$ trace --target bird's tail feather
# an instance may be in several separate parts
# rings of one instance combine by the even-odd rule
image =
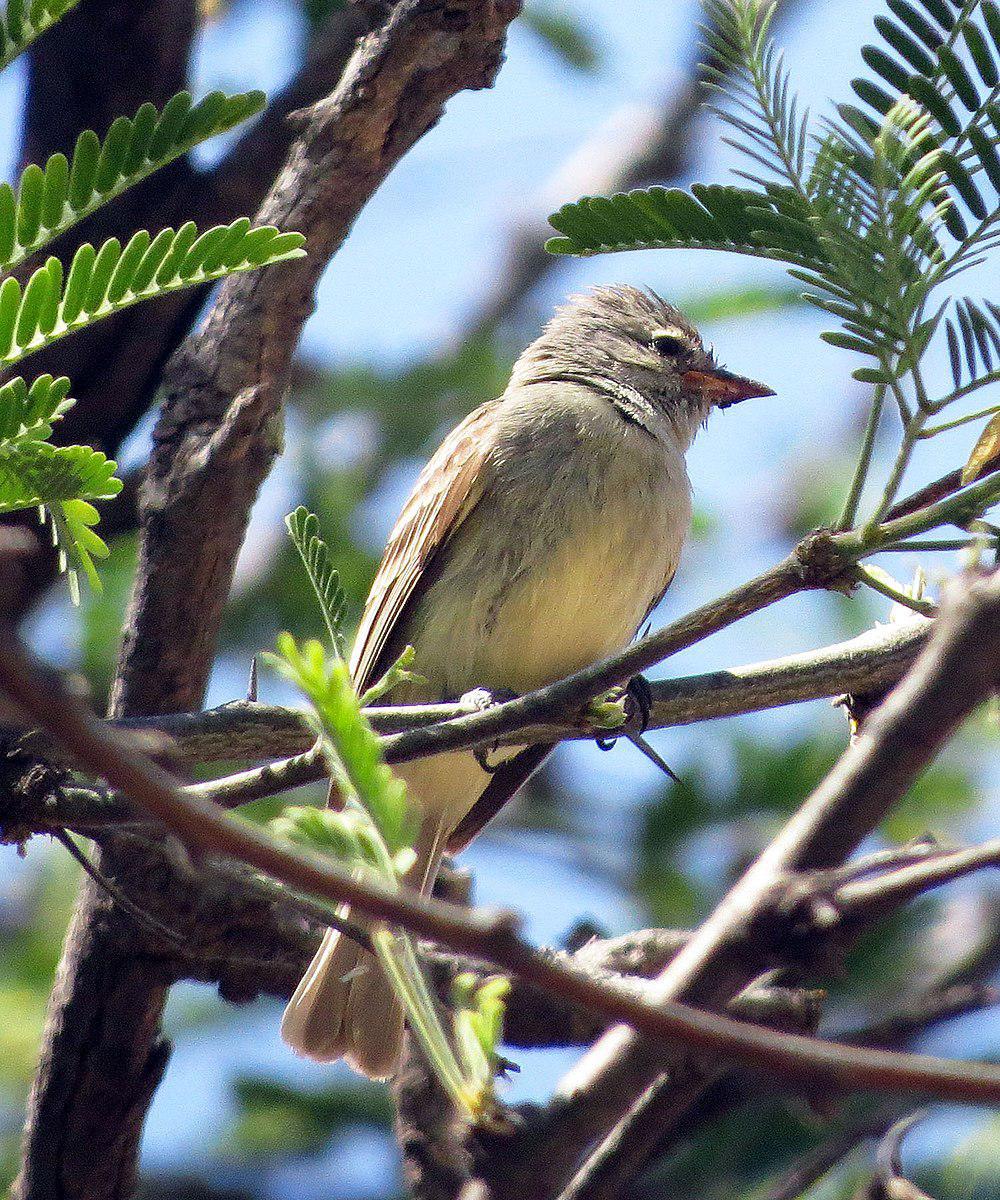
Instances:
[[[402,1009],[380,965],[369,951],[336,930],[328,930],[318,951],[287,1006],[281,1024],[281,1036],[296,1052],[319,1061],[332,1061],[343,1057],[357,1070],[373,1079],[385,1079],[397,1070],[402,1050],[404,1022]],[[408,883],[425,894],[431,890],[439,868],[447,830],[439,823],[428,838],[422,835],[417,847],[417,862],[408,874]],[[346,907],[339,914],[346,917]]]

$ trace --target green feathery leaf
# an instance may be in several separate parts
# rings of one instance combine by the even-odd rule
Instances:
[[[67,12],[76,6],[79,0],[8,0],[6,10],[0,17],[0,70],[4,69],[41,35]]]
[[[69,379],[40,375],[29,385],[19,376],[0,386],[0,514],[38,506],[43,521],[48,523],[59,554],[60,569],[68,571],[71,594],[76,603],[79,599],[79,575],[82,571],[96,590],[100,586],[92,559],[108,554],[107,546],[94,530],[99,514],[89,501],[111,499],[121,491],[122,483],[114,474],[117,465],[103,454],[87,446],[52,446],[48,441],[53,425],[75,402],[68,398]]]
[[[552,225],[564,236],[550,239],[545,247],[552,253],[585,255],[615,251],[658,248],[688,248],[726,250],[813,267],[827,261],[819,243],[798,209],[798,200],[789,189],[776,189],[769,194],[744,188],[694,184],[689,194],[682,189],[655,187],[616,194],[609,198],[587,197],[565,206],[549,218]]]
[[[945,319],[944,324],[954,391],[966,396],[982,387],[997,382],[996,364],[1000,359],[1000,306],[988,301],[980,304],[967,297],[954,300],[954,315]],[[944,397],[940,404],[948,403],[951,397]]]
[[[327,544],[319,534],[319,519],[304,506],[300,506],[285,518],[286,527],[300,556],[316,595],[329,634],[331,646],[340,657],[344,657],[345,649],[342,625],[346,602],[346,597],[338,572],[333,565],[331,553]]]
[[[714,110],[740,137],[725,140],[767,171],[769,177],[800,190],[804,172],[808,133],[808,112],[799,114],[782,56],[767,36],[776,5],[772,0],[705,0],[704,39],[710,55],[703,68],[710,86],[724,96],[730,105],[722,104]],[[752,182],[764,185],[766,180],[755,175],[738,172]]]
[[[175,230],[162,230],[153,240],[145,230],[135,234],[123,249],[117,239],[110,239],[97,251],[87,242],[76,251],[64,286],[61,262],[52,256],[30,276],[23,289],[12,276],[0,283],[0,363],[11,365],[44,346],[138,302],[237,273],[303,256],[303,237],[297,233],[283,233],[272,227],[251,228],[249,220],[243,217],[230,225],[216,227],[199,236],[193,222]]]
[[[340,655],[328,657],[320,641],[309,640],[299,646],[289,633],[281,633],[277,640],[277,653],[267,655],[267,661],[300,688],[314,705],[327,743],[331,766],[344,794],[360,803],[374,822],[390,853],[395,853],[412,845],[416,830],[416,815],[407,800],[405,786],[384,762],[379,740],[364,717],[345,662]]]
[[[53,424],[76,402],[68,397],[70,382],[65,376],[55,379],[46,373],[36,378],[29,387],[23,378],[17,377],[0,386],[0,444],[24,441],[46,441],[51,434]]]
[[[37,506],[47,506],[62,500],[109,500],[120,492],[123,483],[113,475],[117,465],[102,453],[87,446],[54,446],[46,442],[31,442],[23,440],[15,443],[5,442],[0,445],[0,514]]]
[[[0,268],[11,269],[98,208],[212,136],[231,129],[259,111],[265,102],[263,93],[256,91],[228,96],[216,90],[195,104],[187,91],[175,95],[160,112],[151,104],[144,104],[133,118],[120,117],[113,122],[103,142],[90,130],[80,133],[70,160],[60,153],[52,154],[44,168],[34,164],[25,168],[16,187],[6,183],[0,184]]]

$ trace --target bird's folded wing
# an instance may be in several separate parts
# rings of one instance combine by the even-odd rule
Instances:
[[[538,743],[527,746],[511,759],[503,763],[494,771],[486,788],[449,836],[446,848],[453,855],[464,849],[499,812],[512,797],[542,765],[554,748],[551,743]]]
[[[351,656],[351,673],[359,693],[376,681],[392,663],[386,660],[387,651],[400,640],[393,635],[406,629],[407,613],[430,583],[432,561],[483,496],[488,480],[488,461],[496,440],[496,424],[493,415],[498,400],[479,407],[450,433],[423,470],[392,531],[365,606]],[[420,670],[419,659],[414,668]]]

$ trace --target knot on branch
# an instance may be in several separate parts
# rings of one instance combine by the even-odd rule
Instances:
[[[836,902],[834,880],[829,871],[786,874],[774,882],[769,899],[741,933],[740,941],[756,959],[761,947],[780,947],[780,955],[776,957],[768,951],[764,956],[769,963],[803,971],[828,970],[835,965],[845,944],[845,916]]]
[[[66,770],[29,758],[16,748],[8,748],[0,760],[0,844],[12,844],[21,846],[37,831],[43,814],[50,813],[55,820],[59,807],[59,791],[68,774]]]
[[[853,564],[847,564],[835,541],[832,531],[828,529],[819,529],[803,538],[795,548],[792,556],[801,579],[809,587],[841,591],[848,595],[857,584],[853,573]]]

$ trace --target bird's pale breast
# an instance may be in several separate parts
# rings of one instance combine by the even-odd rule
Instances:
[[[673,574],[690,521],[690,491],[681,451],[624,422],[606,400],[574,397],[571,409],[541,428],[515,413],[489,490],[449,543],[444,571],[421,600],[411,626],[419,670],[432,680],[432,690],[454,696],[479,685],[522,692],[552,681],[622,648],[632,637],[648,609]]]

